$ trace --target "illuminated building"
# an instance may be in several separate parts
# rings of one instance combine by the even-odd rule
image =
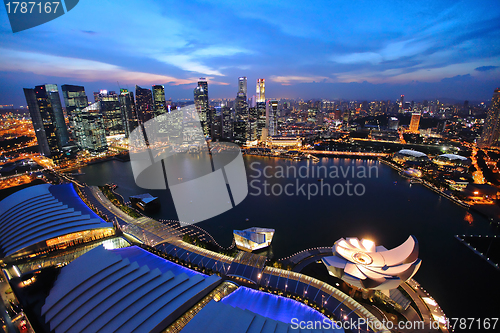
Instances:
[[[296,136],[272,136],[274,137],[269,137],[266,143],[274,148],[297,148],[302,146],[302,140],[300,137]]]
[[[103,118],[104,127],[106,134],[106,136],[110,136],[126,134],[126,129],[127,115],[121,107],[119,100],[119,96],[113,91],[108,92],[102,91],[101,92],[97,105]]]
[[[257,117],[255,122],[256,140],[265,140],[265,138],[263,138],[264,129],[266,128],[266,103],[264,102],[257,102],[256,107],[256,113]]]
[[[235,107],[236,115],[241,119],[247,119],[249,115],[248,114],[247,91],[247,78],[245,77],[240,77],[238,80],[238,89],[237,96],[235,102]]]
[[[234,126],[233,128],[234,119],[233,110],[228,106],[222,106],[221,109],[222,131],[221,135],[223,139],[230,140],[234,139],[233,138]]]
[[[46,255],[47,251],[66,248],[77,243],[91,242],[96,239],[113,236],[115,231],[112,223],[105,222],[81,201],[72,184],[56,185],[43,184],[30,187],[19,191],[11,195],[0,202],[0,239],[0,256],[4,262],[7,262],[38,255]]]
[[[24,88],[24,91],[27,103],[41,154],[56,159],[60,157],[62,149],[69,141],[69,135],[67,130],[57,85],[53,84],[37,86],[33,89]]]
[[[195,107],[199,117],[203,132],[204,136],[210,136],[211,132],[210,127],[211,127],[210,120],[210,115],[208,95],[208,84],[205,78],[200,78],[200,81],[198,81],[198,86],[194,90],[194,99]]]
[[[391,130],[398,130],[399,126],[399,122],[398,118],[394,117],[390,117],[388,121],[388,129]]]
[[[90,105],[82,110],[77,117],[79,124],[77,128],[77,144],[80,149],[84,149],[94,153],[98,153],[106,151],[108,147],[106,139],[106,133],[103,115],[101,112],[101,101]]]
[[[353,238],[342,238],[335,242],[333,249],[333,256],[325,257],[322,260],[328,270],[329,274],[338,278],[355,287],[366,289],[387,290],[394,289],[412,277],[417,271],[421,265],[421,261],[418,257],[419,250],[417,241],[414,236],[410,236],[404,243],[394,249],[388,250],[382,246],[376,246],[372,240]]]
[[[133,92],[130,92],[126,89],[121,89],[120,92],[119,99],[122,116],[127,120],[124,122],[125,136],[128,138],[130,134],[139,124],[139,119],[136,110],[134,99]]]
[[[259,79],[257,80],[256,91],[256,102],[258,103],[260,102],[265,103],[265,79]]]
[[[428,156],[424,153],[412,150],[407,149],[403,149],[393,154],[393,160],[399,163],[403,163],[407,161],[414,162],[425,162],[429,161],[429,160]]]
[[[110,91],[103,89],[102,89],[98,92],[94,92],[94,103],[104,100],[108,100],[112,99],[115,94],[116,96],[116,92],[114,91]]]
[[[479,144],[482,147],[488,147],[499,146],[500,142],[500,88],[496,88],[494,92],[491,103],[488,109],[487,116],[483,128],[483,132]]]
[[[245,77],[239,77],[238,80],[238,93],[240,93],[240,92],[245,94],[246,97],[247,93],[247,78]]]
[[[151,90],[140,87],[136,85],[136,112],[140,122],[144,123],[149,120],[153,118],[153,114],[152,95]]]
[[[233,234],[235,241],[235,243],[238,249],[250,252],[255,250],[264,248],[270,245],[275,231],[274,229],[269,229],[263,228],[253,227],[248,229],[242,230],[234,230]]]
[[[165,95],[164,86],[162,85],[156,85],[152,86],[152,94],[154,110],[154,115],[157,116],[163,114],[167,112],[165,99]]]
[[[234,142],[240,144],[244,144],[247,140],[247,121],[246,121],[242,119],[236,119],[234,123]]]
[[[471,160],[463,156],[452,154],[442,154],[433,159],[432,162],[439,165],[446,166],[470,166],[472,162],[471,161]]]
[[[411,119],[409,130],[412,133],[418,133],[419,123],[421,115],[420,113],[413,113]]]
[[[416,169],[412,168],[407,168],[409,169],[404,170],[404,174],[409,177],[414,177],[421,178],[423,174],[421,170]]]
[[[266,127],[268,130],[268,136],[273,136],[278,135],[278,122],[277,124],[278,116],[278,101],[274,100],[270,100],[267,102],[266,109]]]
[[[75,128],[79,126],[78,115],[82,109],[88,106],[88,100],[83,86],[69,85],[62,85],[61,88],[65,104],[66,113],[69,119],[69,127],[72,135],[74,139],[78,139],[75,136]]]
[[[400,113],[404,112],[404,106],[405,108],[404,99],[404,95],[401,95],[400,98],[399,107],[399,111]]]

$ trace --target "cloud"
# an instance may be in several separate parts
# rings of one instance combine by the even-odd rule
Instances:
[[[467,74],[463,75],[458,75],[448,78],[444,78],[440,81],[444,83],[449,82],[467,82],[471,80],[472,80],[472,76],[470,74]]]
[[[162,75],[143,72],[131,71],[118,66],[102,62],[84,59],[49,55],[40,53],[20,51],[0,48],[0,71],[12,71],[29,72],[40,75],[59,77],[67,77],[76,80],[87,81],[98,81],[104,78],[110,81],[117,81],[134,84],[169,83],[174,85],[189,84],[197,81],[190,79],[181,79],[166,75]]]
[[[274,75],[270,77],[270,80],[274,82],[280,83],[283,85],[289,85],[293,83],[302,83],[323,82],[331,82],[331,79],[327,77],[321,76],[278,76]]]
[[[415,39],[403,40],[405,41],[392,42],[376,52],[371,52],[353,53],[342,55],[336,55],[331,58],[334,62],[345,64],[370,63],[375,64],[379,64],[385,61],[391,61],[420,54],[424,52],[431,47],[431,42],[417,41]]]
[[[165,55],[154,57],[158,60],[178,67],[186,71],[197,72],[201,74],[210,75],[225,76],[217,70],[216,70],[204,65],[197,61],[193,60],[193,56],[189,55],[178,54],[176,55]]]
[[[483,66],[475,68],[475,71],[484,72],[494,70],[497,68],[499,68],[500,66]]]

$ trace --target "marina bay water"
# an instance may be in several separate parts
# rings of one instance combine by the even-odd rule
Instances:
[[[223,246],[230,246],[232,239],[232,230],[256,226],[276,229],[272,245],[266,254],[275,258],[282,258],[302,250],[322,246],[330,246],[341,237],[367,238],[390,249],[404,242],[410,234],[415,235],[419,242],[422,265],[415,278],[437,301],[449,317],[498,317],[498,307],[486,304],[492,299],[500,299],[499,272],[455,239],[455,235],[470,234],[493,235],[499,231],[484,217],[472,212],[473,220],[465,218],[468,210],[437,194],[420,184],[412,184],[387,165],[371,159],[354,159],[322,158],[314,164],[311,160],[295,161],[290,160],[246,155],[245,160],[248,181],[261,190],[258,194],[256,189],[249,187],[249,195],[241,204],[223,214],[197,224],[206,230]],[[89,185],[118,184],[117,192],[127,199],[131,195],[149,193],[161,199],[161,211],[150,216],[159,219],[177,219],[175,209],[169,192],[143,189],[135,185],[130,162],[110,161],[85,167],[77,170],[85,174],[75,177]],[[330,173],[305,177],[292,173],[293,168],[310,169],[325,166]],[[282,177],[276,177],[276,171],[281,168],[290,172]],[[336,168],[338,177],[334,177],[330,172]],[[353,192],[356,185],[358,193],[348,192],[349,187]],[[358,172],[364,168],[366,177]],[[339,195],[341,186],[345,191]],[[264,185],[268,190],[266,195]]]

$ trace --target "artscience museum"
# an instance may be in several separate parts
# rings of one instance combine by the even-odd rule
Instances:
[[[366,239],[350,238],[342,238],[335,242],[333,249],[333,256],[324,257],[322,260],[328,270],[329,274],[341,279],[345,282],[353,286],[364,289],[385,290],[389,290],[394,289],[412,277],[420,267],[421,261],[418,257],[418,242],[414,236],[410,236],[404,243],[393,249],[389,250],[381,245],[376,246],[374,242]]]

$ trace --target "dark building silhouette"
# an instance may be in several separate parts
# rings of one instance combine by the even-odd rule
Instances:
[[[56,160],[60,158],[62,154],[62,149],[69,141],[69,136],[65,121],[57,85],[53,84],[36,86],[34,89],[23,88],[39,146],[40,153],[47,157],[51,157]]]
[[[136,111],[140,122],[144,123],[149,120],[153,118],[154,110],[152,98],[152,94],[151,90],[140,87],[136,85]]]

